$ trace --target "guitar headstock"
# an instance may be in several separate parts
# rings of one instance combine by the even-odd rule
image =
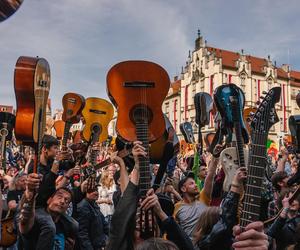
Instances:
[[[281,87],[275,87],[271,89],[270,89],[259,106],[256,112],[253,117],[251,124],[252,132],[261,133],[267,133],[271,127],[279,121],[276,111],[275,106],[276,103],[279,102],[281,94]]]

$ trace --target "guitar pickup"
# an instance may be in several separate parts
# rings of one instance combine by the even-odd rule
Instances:
[[[123,86],[126,88],[153,88],[155,87],[155,83],[153,82],[146,82],[134,81],[132,82],[124,82]]]
[[[89,112],[101,115],[105,115],[107,113],[104,111],[92,109],[89,109]]]

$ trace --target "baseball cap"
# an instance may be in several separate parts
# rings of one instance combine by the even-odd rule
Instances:
[[[185,172],[182,176],[182,177],[179,182],[178,185],[178,190],[181,194],[182,193],[181,189],[185,182],[190,178],[194,179],[195,178],[195,174],[193,172],[189,171],[190,172]]]

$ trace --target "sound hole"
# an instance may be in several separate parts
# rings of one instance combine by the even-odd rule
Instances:
[[[153,114],[150,108],[145,105],[140,104],[135,106],[131,109],[130,116],[131,121],[135,124],[138,123],[146,123],[150,124],[151,123],[153,118]]]

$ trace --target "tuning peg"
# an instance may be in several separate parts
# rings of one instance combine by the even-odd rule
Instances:
[[[268,93],[265,91],[263,91],[262,94],[266,95]]]
[[[256,105],[260,105],[260,101],[258,101],[257,100]]]
[[[255,113],[254,112],[250,112],[249,115],[249,116],[253,117],[251,116],[254,116]]]
[[[262,96],[258,97],[261,99],[264,99],[264,97]]]

